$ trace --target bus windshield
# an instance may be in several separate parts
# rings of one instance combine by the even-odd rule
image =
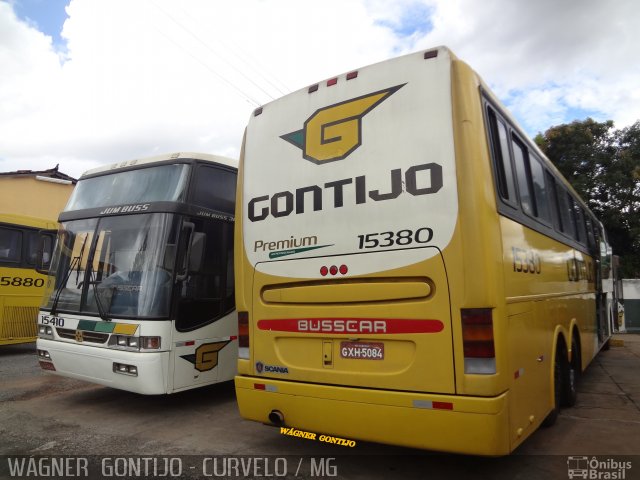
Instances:
[[[50,274],[55,276],[55,286],[44,305],[53,312],[79,313],[102,316],[166,318],[169,314],[170,300],[178,234],[178,218],[173,214],[156,213],[75,220],[62,223],[52,262]]]
[[[189,165],[181,164],[174,164],[143,168],[138,170],[117,172],[91,178],[84,179],[78,183],[66,207],[66,211],[86,209],[119,204],[161,201],[184,201],[188,181]]]

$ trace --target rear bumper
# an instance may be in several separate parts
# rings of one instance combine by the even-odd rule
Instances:
[[[353,440],[359,440],[431,450],[478,455],[498,456],[510,453],[508,426],[507,392],[499,396],[490,398],[427,394],[342,387],[267,379],[240,375],[235,377],[236,394],[240,412],[244,418],[268,424],[270,411],[277,410],[283,414],[285,425],[314,433],[323,433]],[[265,385],[264,389],[256,388],[255,384]],[[450,409],[442,409],[446,404],[451,404]]]
[[[142,394],[166,394],[169,362],[169,352],[147,352],[143,353],[122,351],[75,344],[38,338],[37,343],[37,349],[48,351],[55,369],[52,373],[67,377]],[[113,362],[136,366],[138,370],[138,376],[131,376],[113,372]]]

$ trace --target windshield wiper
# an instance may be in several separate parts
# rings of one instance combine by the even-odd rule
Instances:
[[[81,250],[78,256],[74,257],[73,258],[63,280],[58,287],[55,293],[55,297],[50,310],[51,315],[55,316],[57,308],[61,295],[62,291],[65,287],[74,269],[76,269],[76,287],[78,284],[78,280],[79,272],[87,240],[89,235],[86,234]]]
[[[101,319],[105,321],[111,321],[111,318],[108,317],[102,304],[98,291],[98,284],[102,283],[101,280],[97,280],[97,275],[94,280],[94,273],[91,265],[88,265],[87,268],[89,272],[89,284],[92,285],[93,289],[94,296],[98,313]]]

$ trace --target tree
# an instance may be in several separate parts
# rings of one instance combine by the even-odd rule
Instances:
[[[627,278],[640,278],[640,121],[629,127],[616,131],[613,121],[599,122],[589,119],[552,127],[543,134],[538,134],[535,139],[536,143],[556,166],[602,222],[608,234],[614,253],[621,257],[621,274]]]

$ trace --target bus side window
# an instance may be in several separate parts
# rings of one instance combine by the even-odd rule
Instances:
[[[514,157],[514,162],[521,205],[524,212],[525,213],[531,216],[536,216],[536,211],[535,200],[533,196],[531,176],[528,154],[525,147],[514,137],[512,142]]]
[[[569,219],[570,231],[566,232],[574,239],[578,241],[580,240],[578,229],[577,214],[575,207],[575,202],[573,198],[569,192],[566,192],[566,201],[568,208]]]
[[[585,215],[585,219],[587,235],[587,243],[588,249],[591,255],[599,255],[599,250],[597,246],[596,239],[594,232],[594,227],[590,218]]]
[[[587,243],[584,212],[581,206],[574,200],[574,209],[576,216],[577,236],[577,240],[582,244],[586,245]]]
[[[552,215],[553,222],[554,226],[557,231],[562,232],[563,230],[562,217],[559,208],[560,208],[558,196],[558,191],[555,179],[554,178],[549,171],[545,170],[546,182],[549,194],[548,199],[549,197],[550,208]]]
[[[512,168],[509,151],[509,146],[507,129],[505,125],[501,120],[497,118],[495,111],[489,107],[487,107],[492,146],[498,191],[501,197],[509,203],[516,203],[515,191]]]
[[[549,224],[551,219],[550,215],[547,188],[546,189],[544,170],[540,162],[533,154],[530,158],[530,163],[534,195],[538,218]]]
[[[26,232],[25,245],[26,250],[25,253],[25,260],[28,265],[35,266],[38,260],[41,237],[39,233],[35,231]],[[43,236],[42,241],[46,242],[43,251],[43,261],[50,258],[51,254],[51,239],[47,236]]]
[[[560,187],[558,187],[559,208],[561,216],[562,232],[571,237],[575,237],[575,233],[573,229],[575,225],[572,222],[571,213],[571,209],[569,201],[570,199],[569,193],[564,190]]]
[[[35,255],[35,270],[39,273],[44,274],[48,274],[49,267],[51,262],[54,243],[55,242],[53,234],[43,233],[46,231],[40,231],[35,240],[35,246],[36,250]]]
[[[2,227],[0,227],[0,263],[18,263],[21,261],[22,243],[22,232],[18,230]]]
[[[192,200],[194,204],[234,215],[235,209],[236,183],[237,176],[236,172],[228,171],[201,165],[198,168],[196,176],[196,185]]]

